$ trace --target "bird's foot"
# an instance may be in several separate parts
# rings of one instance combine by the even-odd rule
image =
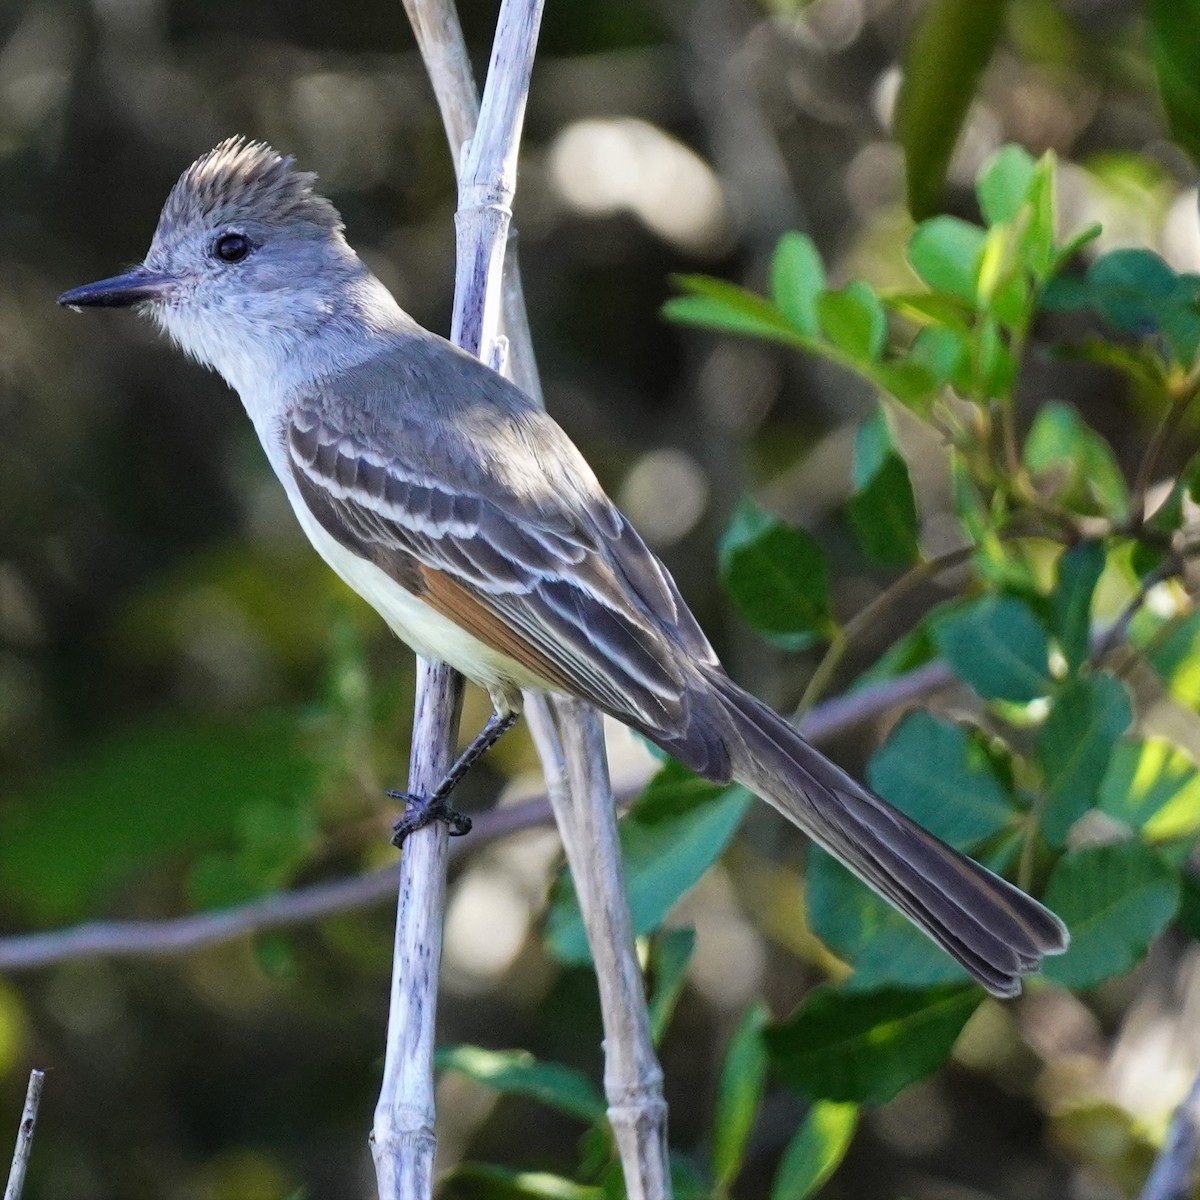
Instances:
[[[450,836],[463,836],[472,829],[472,821],[470,817],[451,808],[446,796],[428,798],[397,790],[387,790],[387,797],[405,802],[405,812],[393,825],[392,844],[399,848],[408,836],[436,820],[445,821]]]

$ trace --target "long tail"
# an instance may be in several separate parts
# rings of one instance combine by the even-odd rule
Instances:
[[[704,674],[724,712],[733,777],[762,797],[911,920],[997,996],[1013,996],[1021,991],[1021,976],[1039,970],[1044,955],[1061,953],[1069,943],[1069,932],[1056,915],[1012,885],[937,839],[854,779],[803,740],[786,720],[718,672]]]

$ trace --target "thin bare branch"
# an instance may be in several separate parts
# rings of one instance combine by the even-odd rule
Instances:
[[[405,0],[435,86],[460,175],[456,227],[458,235],[452,341],[487,362],[497,359],[504,257],[520,136],[541,11],[541,0],[502,0],[490,69],[475,128],[474,88],[456,14],[451,0]],[[436,1144],[433,1075],[436,1007],[447,862],[447,833],[440,822],[408,839],[402,861],[400,895],[384,1075],[371,1140],[381,1200],[427,1200],[432,1194]],[[462,680],[445,666],[423,664],[418,679],[410,790],[428,796],[448,767],[461,704]]]
[[[1173,437],[1200,389],[1200,370],[1194,368],[1183,378],[1167,386],[1167,391],[1171,399],[1171,404],[1164,418],[1155,431],[1138,468],[1131,491],[1131,511],[1136,522],[1144,519],[1146,495],[1152,483],[1161,456]]]
[[[33,1138],[44,1084],[45,1073],[35,1068],[30,1074],[26,1095],[7,1184],[3,1200],[20,1200],[32,1151]]]
[[[1200,1155],[1200,1074],[1197,1074],[1189,1091],[1174,1113],[1162,1148],[1155,1161],[1138,1200],[1190,1200],[1196,1193]]]
[[[449,143],[455,156],[456,166],[461,149],[474,133],[479,113],[478,92],[455,5],[441,0],[404,0],[404,5],[438,103]]]
[[[458,20],[444,14],[427,22],[439,37],[436,54],[422,51],[432,74],[442,62],[450,67],[434,84],[459,170],[457,291],[484,286],[485,304],[473,314],[487,329],[502,307],[510,345],[509,360],[514,380],[540,403],[542,396],[514,254],[506,255],[516,170],[516,153],[543,6],[542,0],[507,0],[502,5],[476,131],[465,128],[470,105],[447,93],[470,86]],[[627,910],[616,831],[614,805],[603,752],[603,733],[599,715],[585,706],[552,700],[556,720],[550,721],[539,696],[526,697],[533,713],[544,716],[539,746],[548,778],[568,778],[574,802],[554,805],[565,844],[584,846],[580,829],[589,828],[604,844],[569,856],[586,917],[589,903],[599,911]],[[649,1035],[632,933],[605,948],[591,944],[599,975],[612,968],[624,979],[636,974],[639,983],[637,995],[625,988],[625,999],[643,1009],[641,1023],[606,1018],[606,1082],[615,1060],[622,1099],[612,1112],[627,1125],[641,1130],[641,1142],[617,1136],[628,1194],[666,1200],[670,1196],[661,1076]],[[455,322],[455,339],[489,358],[485,337],[474,346],[475,326]],[[607,937],[613,931],[593,921],[588,934]],[[628,1036],[642,1039],[638,1046],[617,1047],[616,1040]],[[644,1114],[635,1121],[628,1114],[633,1103],[644,1104]],[[602,1003],[617,992],[601,978]],[[626,1070],[647,1067],[635,1081]],[[525,86],[501,86],[506,77]]]
[[[373,906],[396,895],[399,865],[348,879],[319,883],[258,899],[228,909],[157,921],[97,921],[52,931],[0,938],[0,970],[19,971],[43,968],[73,960],[94,957],[153,957],[177,955],[256,933],[314,923],[329,917]],[[953,682],[953,674],[940,660],[881,684],[824,702],[810,711],[801,728],[814,743],[844,735],[898,707],[920,700]],[[545,792],[514,806],[494,809],[476,816],[470,837],[449,843],[449,857],[452,862],[492,841],[554,822],[548,796]],[[632,779],[616,798],[621,806],[639,792],[646,779]]]
[[[1091,650],[1091,666],[1098,668],[1114,650],[1127,642],[1130,628],[1135,618],[1146,602],[1151,591],[1159,584],[1182,573],[1184,565],[1180,555],[1170,551],[1161,563],[1143,577],[1137,591],[1109,628],[1094,638]]]
[[[480,115],[480,101],[459,19],[453,0],[403,0],[434,90],[457,172],[464,177],[476,167],[465,163],[464,150],[473,138]],[[502,276],[502,313],[506,332],[511,344],[508,360],[511,377],[528,394],[541,402],[542,394],[533,352],[517,258],[512,253],[505,255]],[[505,29],[498,24],[498,39]],[[530,38],[530,55],[536,41]]]
[[[542,697],[529,697],[529,723],[545,767],[550,802],[555,811],[578,896],[600,990],[605,1056],[604,1082],[610,1122],[622,1161],[629,1200],[660,1200],[671,1195],[667,1139],[667,1108],[662,1091],[662,1072],[653,1046],[641,970],[637,958],[632,919],[625,897],[624,874],[614,807],[596,802],[590,791],[592,779],[608,784],[602,730],[571,711],[582,702],[561,700],[552,714]]]

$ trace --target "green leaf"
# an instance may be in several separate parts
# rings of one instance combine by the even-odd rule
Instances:
[[[978,375],[977,390],[985,397],[1005,396],[1011,393],[1016,369],[1010,346],[1003,335],[999,321],[995,315],[989,313],[981,323],[977,343]]]
[[[1157,74],[1159,90],[1171,135],[1196,162],[1200,162],[1200,80],[1195,67],[1200,58],[1200,3],[1196,0],[1150,0],[1147,10],[1150,56]]]
[[[253,952],[256,963],[266,976],[272,979],[284,982],[294,982],[297,976],[297,965],[293,939],[280,933],[259,933],[254,937]]]
[[[784,1082],[810,1098],[873,1104],[885,1103],[909,1084],[932,1073],[944,1062],[964,1025],[982,1000],[976,987],[949,987],[923,991],[893,990],[853,994],[827,985],[813,990],[790,1019],[765,1033],[773,1067]]]
[[[798,232],[784,233],[777,245],[771,266],[770,282],[772,298],[781,313],[805,336],[815,339],[821,333],[817,310],[817,297],[826,287],[824,267],[820,256],[811,238]]]
[[[964,337],[970,332],[975,316],[974,302],[943,292],[888,290],[885,295],[888,306],[898,314],[926,328],[945,328]]]
[[[925,283],[937,291],[944,291],[971,302],[975,301],[979,269],[987,233],[980,227],[955,217],[939,216],[920,223],[912,233],[908,247],[908,258],[913,268]]]
[[[1056,243],[1056,158],[1052,152],[1046,152],[1036,165],[1028,194],[1028,220],[1018,239],[1018,253],[1022,262],[1031,272],[1039,285],[1046,284],[1082,246],[1097,236],[1100,231],[1098,227],[1089,227],[1073,237],[1063,248]]]
[[[1073,406],[1053,401],[1039,410],[1027,437],[1023,452],[1023,463],[1064,505],[1079,513],[1122,519],[1128,514],[1129,500],[1125,481],[1111,448],[1096,432],[1088,427]]]
[[[1100,787],[1116,743],[1132,722],[1132,706],[1127,690],[1116,677],[1106,672],[1070,680],[1054,698],[1053,706],[1039,734],[1037,744],[1037,758],[1043,772],[1047,792],[1041,820],[1044,835],[1052,845],[1062,845],[1075,821],[1096,804]]]
[[[229,852],[217,851],[200,857],[187,874],[187,894],[189,905],[196,910],[225,908],[240,904],[264,893],[263,881],[250,875],[237,855]]]
[[[773,1182],[769,1200],[806,1200],[816,1194],[840,1164],[849,1148],[858,1124],[859,1107],[855,1104],[821,1100],[811,1106],[803,1122],[785,1150]]]
[[[1194,762],[1185,751],[1162,738],[1124,740],[1115,747],[1096,802],[1101,810],[1141,832],[1145,839],[1155,842],[1193,836],[1200,828],[1200,775]]]
[[[1093,307],[1118,329],[1143,338],[1161,334],[1166,338],[1172,358],[1185,365],[1191,365],[1200,344],[1200,311],[1197,301],[1200,278],[1189,274],[1179,275],[1157,254],[1143,248],[1125,248],[1112,251],[1096,259],[1087,272],[1086,281],[1066,279],[1056,280],[1046,290],[1042,303],[1049,308]]]
[[[904,359],[881,365],[877,372],[880,381],[900,402],[928,420],[932,400],[945,385],[953,381],[966,361],[967,345],[966,336],[957,329],[951,329],[944,325],[928,325],[918,331]]]
[[[1074,235],[1058,249],[1055,257],[1054,270],[1061,270],[1076,255],[1086,246],[1100,237],[1103,232],[1103,226],[1099,223],[1090,223]]]
[[[977,193],[983,215],[989,226],[1013,222],[1028,198],[1038,168],[1032,157],[1021,146],[1009,145],[1000,149],[984,164],[977,182]]]
[[[880,357],[886,343],[887,325],[886,315],[878,296],[870,285],[859,279],[840,290],[823,292],[817,299],[817,309],[822,329],[831,343],[860,363],[877,361]]]
[[[1143,956],[1151,941],[1173,917],[1179,905],[1179,881],[1176,872],[1141,841],[1131,840],[1120,843],[1069,850],[1058,863],[1048,883],[1043,901],[1068,924],[1073,941],[1065,954],[1047,960],[1044,970],[1046,977],[1073,988],[1092,987],[1131,967]]]
[[[726,281],[699,275],[675,276],[675,282],[691,294],[670,298],[663,306],[663,314],[673,321],[783,342],[794,346],[802,343],[800,336],[784,314],[768,301],[755,293]]]
[[[898,454],[892,454],[887,457],[878,472],[867,485],[847,499],[847,512],[858,541],[864,552],[874,561],[884,566],[908,566],[919,558],[918,522],[914,495],[906,463]]]
[[[987,505],[960,454],[951,456],[951,502],[954,513],[973,547],[972,560],[981,577],[996,590],[1012,589],[1020,593],[1029,593],[1040,586],[1025,555],[1013,552],[997,535],[997,528],[1004,518],[1004,504],[994,494]],[[933,629],[941,622],[933,621]]]
[[[1189,366],[1195,357],[1200,337],[1200,315],[1197,311],[1197,281],[1195,276],[1178,274],[1158,256],[1149,250],[1135,248],[1113,251],[1097,259],[1088,271],[1088,282],[1093,304],[1118,329],[1141,336],[1160,331],[1167,339],[1174,358]]]
[[[604,1200],[604,1190],[598,1187],[581,1185],[569,1179],[546,1172],[519,1171],[491,1164],[464,1162],[455,1165],[445,1178],[455,1197],[473,1200]]]
[[[608,1196],[609,1176],[614,1165],[620,1169],[614,1153],[614,1146],[611,1127],[606,1122],[595,1124],[585,1130],[578,1141],[578,1165],[576,1173],[580,1178],[594,1180]],[[439,1189],[438,1196],[442,1194]]]
[[[188,877],[189,900],[194,908],[226,907],[286,886],[296,869],[308,861],[319,843],[319,832],[315,815],[310,806],[266,800],[248,802],[237,815],[234,834],[237,845],[234,852],[219,851],[200,858]]]
[[[1032,294],[1030,282],[1023,270],[1011,266],[996,280],[989,279],[986,291],[983,285],[985,271],[981,273],[981,294],[985,300],[987,311],[997,319],[1001,326],[1011,329],[1022,329],[1027,326],[1030,316]],[[1006,249],[1006,239],[998,238],[1003,244],[1002,249]],[[1000,265],[1004,267],[1004,260],[1000,257]]]
[[[856,434],[855,449],[852,465],[852,483],[857,490],[869,485],[883,467],[889,457],[897,452],[897,445],[892,427],[885,409],[879,405],[870,418],[861,423]]]
[[[1118,327],[1137,334],[1145,312],[1143,303],[1146,298],[1163,298],[1175,295],[1180,277],[1161,256],[1145,248],[1120,248],[1099,257],[1090,265],[1087,278],[1094,295],[1101,298],[1102,308]]]
[[[629,817],[639,825],[652,826],[661,823],[669,823],[681,817],[693,815],[709,807],[725,789],[720,785],[700,777],[674,760],[666,759],[661,769],[650,779],[630,811]]]
[[[649,1019],[654,1044],[660,1043],[666,1031],[686,979],[686,971],[694,951],[696,940],[695,930],[688,927],[658,930],[650,940],[649,971],[653,986],[649,1006]]]
[[[947,169],[980,78],[991,57],[1001,29],[1005,3],[1001,0],[934,0],[925,9],[905,55],[903,80],[896,113],[896,134],[905,154],[910,211],[918,220],[935,210],[943,190]]]
[[[735,607],[753,627],[779,645],[789,649],[801,649],[826,636],[830,630],[829,577],[824,551],[805,530],[792,526],[748,500],[740,501],[718,548],[721,580]]]
[[[669,910],[720,855],[736,831],[752,797],[742,787],[708,784],[672,761],[659,772],[644,795],[645,815],[640,814],[641,801],[621,823],[620,834],[628,896],[636,935],[643,935],[656,928]],[[552,953],[563,963],[587,963],[591,958],[576,895],[568,873],[561,875],[547,925],[547,942]]]
[[[436,1053],[436,1064],[440,1069],[456,1071],[491,1089],[504,1094],[528,1097],[590,1123],[603,1119],[606,1111],[606,1102],[588,1078],[579,1071],[557,1063],[539,1061],[526,1050],[493,1050],[471,1045],[457,1045],[439,1048]]]
[[[307,828],[307,809],[317,786],[317,766],[300,742],[300,722],[293,714],[269,713],[246,723],[175,726],[159,723],[125,729],[95,746],[74,764],[7,798],[0,810],[0,844],[5,848],[0,892],[14,908],[36,921],[61,922],[80,918],[100,904],[106,894],[137,874],[176,860],[180,855],[227,847],[235,838],[243,812],[289,812]]]
[[[881,564],[903,566],[913,563],[919,556],[918,523],[915,498],[907,466],[897,450],[885,410],[879,407],[873,416],[858,428],[852,469],[855,491],[847,503],[847,511],[860,544],[867,555]]]
[[[768,1061],[762,1033],[770,1016],[765,1004],[759,1003],[748,1008],[733,1035],[725,1058],[718,1087],[713,1128],[712,1172],[718,1191],[725,1193],[740,1173],[749,1137],[765,1091]]]
[[[831,855],[814,846],[807,849],[805,888],[810,927],[823,943],[854,970],[840,985],[845,992],[872,992],[888,987],[912,989],[968,982],[966,971],[906,918],[868,888]]]
[[[928,367],[909,358],[878,364],[871,376],[879,386],[911,410],[924,417],[928,417],[933,399],[942,383]]]
[[[951,457],[951,500],[954,512],[970,542],[982,546],[991,534],[992,527],[989,515],[978,487],[961,455],[956,454]]]
[[[1001,595],[986,597],[938,623],[933,630],[934,638],[941,652],[956,672],[984,698],[1026,702],[1047,694],[1052,687],[1048,664],[1049,648],[1045,633],[1027,604],[1011,596]]]
[[[867,768],[867,780],[875,790],[931,832],[960,849],[969,849],[1010,825],[1015,817],[1006,792],[995,776],[982,749],[963,726],[923,710],[914,710],[905,716],[873,756]]]
[[[1052,603],[1052,628],[1072,671],[1077,669],[1089,658],[1092,598],[1105,565],[1105,548],[1101,541],[1087,540],[1076,544],[1061,555],[1057,565],[1057,582]]]
[[[1162,679],[1175,699],[1192,708],[1200,708],[1200,608],[1178,621],[1167,636],[1146,652],[1147,659]]]

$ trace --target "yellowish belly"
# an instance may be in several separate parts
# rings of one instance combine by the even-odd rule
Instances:
[[[295,508],[302,527],[319,554],[344,581],[379,613],[397,635],[423,657],[445,662],[469,679],[490,691],[515,687],[547,691],[554,690],[551,684],[532,673],[515,659],[485,644],[396,583],[378,567],[348,550],[334,539],[300,503]]]

